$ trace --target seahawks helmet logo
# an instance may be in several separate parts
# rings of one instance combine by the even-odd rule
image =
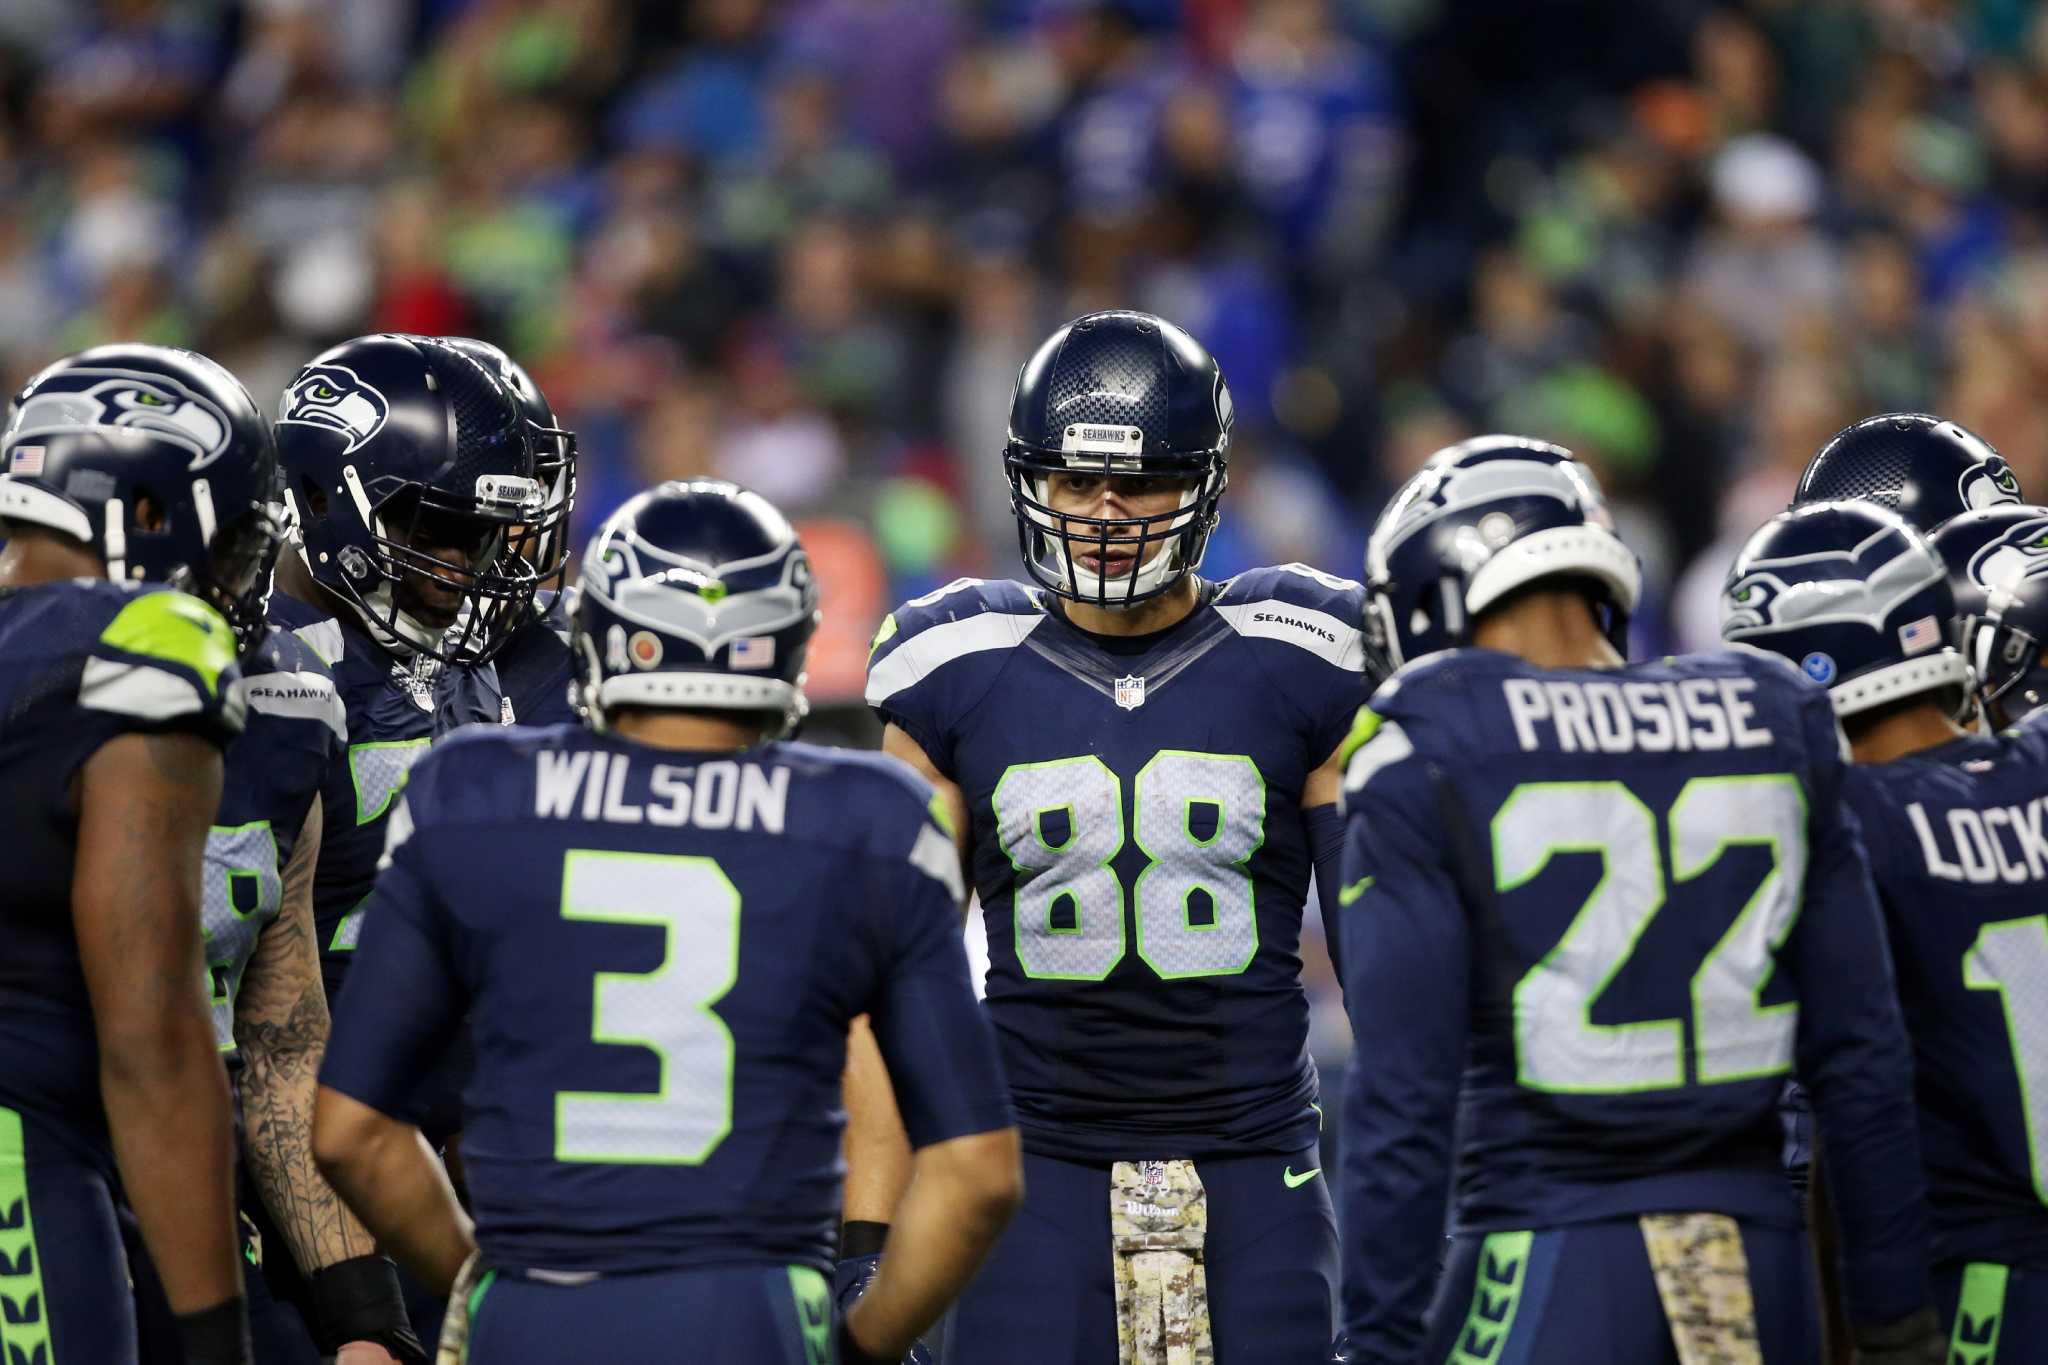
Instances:
[[[348,439],[343,455],[354,453],[379,432],[389,416],[389,403],[382,393],[343,365],[322,364],[306,367],[286,392],[281,404],[279,425],[310,425],[338,432]]]
[[[1994,454],[1965,468],[1959,478],[1958,493],[1964,507],[1972,510],[1991,506],[2022,502],[2022,496],[2016,477],[2003,457]]]
[[[1725,590],[1723,638],[1828,623],[1857,623],[1881,631],[1891,614],[1916,593],[1943,580],[1942,566],[1931,554],[1919,551],[1900,528],[1887,526],[1849,550],[1835,550],[1758,560]]]
[[[2048,518],[2038,518],[2019,523],[1976,551],[1969,560],[1967,570],[1972,580],[1988,592],[2008,588],[2025,578],[2048,575]]]
[[[168,375],[119,369],[71,368],[52,375],[19,401],[6,433],[8,443],[34,435],[54,435],[98,428],[113,428],[146,431],[191,451],[190,471],[203,470],[227,452],[233,435],[229,415],[209,398],[190,389]]]

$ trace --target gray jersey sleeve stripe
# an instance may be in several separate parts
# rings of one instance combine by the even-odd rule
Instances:
[[[985,613],[931,627],[904,642],[870,669],[865,696],[869,705],[877,705],[917,683],[947,663],[975,652],[1015,647],[1045,618],[1040,614]]]
[[[332,620],[323,620],[297,628],[293,633],[324,662],[331,667],[342,661],[345,650],[345,641],[340,624]]]
[[[344,744],[348,740],[345,709],[332,682],[322,674],[305,672],[276,672],[246,680],[248,704],[258,712],[292,718],[318,721],[327,725]]]
[[[913,867],[942,884],[956,904],[965,901],[965,890],[960,868],[958,852],[953,840],[935,826],[927,824],[921,827],[909,859]]]
[[[1230,605],[1217,604],[1214,608],[1241,636],[1277,639],[1317,655],[1331,665],[1349,672],[1363,673],[1365,665],[1364,641],[1359,627],[1332,614],[1299,606],[1275,598]]]
[[[154,667],[102,659],[88,659],[82,675],[79,696],[80,707],[155,721],[202,713],[208,703],[193,680]]]

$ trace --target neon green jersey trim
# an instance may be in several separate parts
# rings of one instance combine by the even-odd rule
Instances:
[[[1497,1365],[1509,1340],[1525,1282],[1534,1233],[1523,1231],[1489,1233],[1481,1248],[1471,1303],[1465,1325],[1446,1360],[1446,1365]]]
[[[806,1365],[832,1365],[832,1315],[829,1289],[823,1276],[813,1268],[793,1265],[788,1268],[788,1276],[804,1346]]]
[[[161,591],[141,594],[124,605],[101,634],[101,643],[125,652],[170,662],[195,673],[210,693],[218,696],[220,677],[235,660],[235,639],[224,618],[206,603],[180,592]]]
[[[1949,1358],[1953,1365],[1995,1365],[2009,1278],[2008,1266],[1989,1263],[1971,1263],[1965,1268],[1951,1337]]]
[[[1361,707],[1354,719],[1350,730],[1340,745],[1338,751],[1338,763],[1340,768],[1347,767],[1354,755],[1372,739],[1382,725],[1382,718],[1368,707]]]
[[[9,1360],[32,1361],[56,1359],[47,1310],[48,1301],[40,1275],[42,1257],[30,1206],[25,1159],[24,1125],[18,1112],[0,1107],[0,1354]]]
[[[895,616],[892,612],[883,621],[871,641],[869,655],[871,659],[876,651],[896,634],[899,627]]]

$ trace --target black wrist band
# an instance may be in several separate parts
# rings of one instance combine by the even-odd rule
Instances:
[[[846,1222],[843,1226],[838,1258],[844,1260],[863,1256],[881,1254],[891,1225],[885,1222],[857,1220]]]
[[[186,1365],[251,1365],[252,1350],[245,1298],[238,1296],[205,1310],[176,1316],[176,1324]]]
[[[355,1341],[374,1341],[391,1348],[395,1343],[410,1345],[415,1355],[423,1355],[410,1327],[395,1264],[383,1255],[365,1255],[344,1260],[312,1273],[306,1278],[313,1335],[322,1355],[334,1355],[342,1345]]]

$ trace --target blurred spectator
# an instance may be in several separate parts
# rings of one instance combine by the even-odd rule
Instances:
[[[1146,306],[1187,324],[1222,359],[1240,414],[1230,492],[1207,572],[1291,557],[1351,573],[1376,504],[1435,448],[1477,431],[1514,427],[1574,445],[1600,468],[1651,574],[1641,641],[1711,640],[1713,594],[1731,541],[1778,504],[1810,449],[1859,413],[1931,406],[2000,444],[2037,497],[2048,480],[2048,16],[2015,0],[1970,5],[1598,0],[1526,12],[1472,0],[1003,0],[712,0],[680,8],[601,0],[104,0],[0,5],[0,178],[15,209],[0,226],[0,369],[14,382],[63,347],[123,335],[201,344],[236,366],[265,403],[307,353],[361,328],[476,334],[503,342],[542,378],[586,452],[578,531],[648,480],[709,472],[739,477],[861,539],[893,596],[1016,566],[1015,533],[999,458],[1016,370],[1048,328],[1086,307]]]

